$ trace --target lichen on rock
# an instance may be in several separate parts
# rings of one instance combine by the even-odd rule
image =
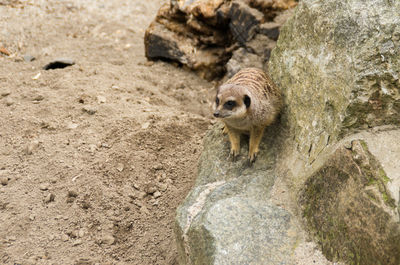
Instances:
[[[400,227],[398,223],[399,218],[394,200],[386,188],[388,178],[376,159],[368,150],[366,143],[360,140],[354,140],[351,144],[351,150],[341,146],[332,154],[324,165],[307,180],[300,194],[299,202],[302,207],[304,216],[309,227],[321,246],[324,254],[331,260],[344,260],[348,264],[400,264]]]
[[[295,14],[282,28],[278,44],[272,55],[269,69],[277,84],[282,87],[286,100],[286,122],[295,136],[300,150],[304,154],[316,146],[311,144],[320,138],[329,136],[331,141],[360,130],[375,126],[387,124],[397,124],[400,119],[400,112],[398,107],[400,103],[399,81],[400,63],[400,6],[399,2],[379,0],[369,1],[306,1],[300,2]]]

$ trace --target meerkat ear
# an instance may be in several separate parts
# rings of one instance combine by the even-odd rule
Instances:
[[[249,96],[247,95],[245,95],[244,98],[244,103],[246,106],[246,108],[250,108],[249,107],[251,103],[251,100]]]

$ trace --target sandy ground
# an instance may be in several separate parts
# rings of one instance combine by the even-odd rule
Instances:
[[[144,56],[143,36],[145,30],[164,1],[155,0],[141,1],[102,0],[94,1],[77,0],[63,1],[0,1],[0,47],[4,47],[12,54],[0,56],[0,264],[176,264],[176,255],[173,228],[176,207],[184,199],[195,179],[197,160],[202,149],[202,139],[210,123],[210,100],[215,86],[190,72],[162,62],[149,63]],[[46,71],[41,68],[54,58],[72,58],[77,64],[66,68]],[[24,54],[33,56],[37,59],[30,62],[24,60]]]

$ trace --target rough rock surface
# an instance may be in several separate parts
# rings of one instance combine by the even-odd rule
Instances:
[[[282,116],[282,125],[287,132],[289,141],[282,145],[282,151],[278,156],[277,171],[291,186],[293,193],[292,199],[300,204],[307,226],[327,257],[332,260],[342,260],[349,264],[399,264],[399,231],[398,200],[400,187],[398,175],[385,173],[387,167],[393,173],[398,166],[399,150],[391,146],[386,146],[387,152],[379,152],[372,157],[367,150],[371,147],[391,145],[384,137],[377,137],[365,144],[357,144],[358,149],[346,142],[348,138],[356,139],[354,133],[367,131],[378,132],[388,130],[389,134],[398,134],[399,106],[400,101],[398,71],[400,67],[399,54],[399,16],[400,6],[398,2],[356,0],[336,2],[321,1],[303,1],[299,4],[295,14],[283,27],[276,47],[272,53],[269,68],[271,76],[283,91],[286,107]],[[346,151],[343,146],[351,149]]]
[[[145,47],[146,57],[151,60],[163,59],[177,62],[188,67],[207,79],[211,79],[222,76],[226,71],[225,65],[232,56],[232,52],[240,47],[246,48],[251,56],[259,56],[258,62],[263,65],[269,57],[270,50],[274,47],[279,32],[279,28],[287,18],[282,12],[296,5],[294,0],[253,1],[236,0],[232,1],[222,0],[198,0],[194,1],[180,0],[173,0],[161,7],[155,19],[146,31],[145,36]],[[266,51],[261,56],[248,47],[248,43],[258,35],[266,36],[262,41]],[[240,65],[241,61],[236,60],[236,65]]]
[[[391,180],[374,156],[369,152],[367,142],[360,140],[354,140],[345,145],[339,146],[322,167],[307,180],[303,189],[299,200],[307,223],[315,237],[322,247],[323,253],[330,259],[343,260],[350,264],[400,264],[400,234],[399,215],[397,211],[397,204],[387,186]],[[380,136],[373,136],[374,143],[380,142]],[[399,152],[390,158],[400,158]],[[400,131],[396,131],[397,136]]]
[[[380,0],[372,1],[324,1],[302,1],[297,8],[296,15],[288,21],[280,35],[277,48],[273,52],[269,69],[277,84],[283,88],[287,108],[285,118],[302,154],[308,153],[314,158],[320,153],[324,145],[328,144],[340,136],[348,135],[352,132],[379,125],[390,124],[398,124],[400,117],[400,98],[398,74],[400,70],[400,18],[397,14],[400,10],[400,3]]]
[[[235,162],[227,161],[229,144],[217,125],[206,137],[205,148],[199,167],[199,175],[195,187],[178,210],[176,228],[181,264],[331,264],[315,250],[309,257],[311,261],[300,260],[299,249],[306,245],[303,228],[319,246],[323,254],[332,262],[345,262],[349,264],[400,264],[400,245],[399,204],[400,180],[399,171],[400,151],[399,136],[400,96],[399,71],[400,23],[398,15],[400,8],[399,2],[378,0],[365,1],[357,0],[341,1],[305,0],[300,3],[293,16],[281,30],[277,46],[272,52],[269,67],[270,75],[283,91],[286,106],[279,122],[268,129],[261,145],[261,155],[253,167],[246,166],[244,157]],[[257,32],[272,32],[273,25],[258,25]],[[246,49],[234,52],[233,59],[248,51],[251,41],[246,41]],[[257,42],[253,42],[252,53],[258,54]],[[246,144],[240,152],[246,154]],[[234,68],[236,64],[229,62],[228,66]]]
[[[246,159],[241,159],[234,163],[227,161],[229,152],[229,144],[222,136],[222,126],[218,125],[206,135],[205,148],[200,161],[199,174],[195,187],[178,210],[176,229],[180,264],[264,264],[268,265],[283,264],[294,264],[296,260],[305,262],[297,264],[311,264],[313,259],[323,260],[322,264],[329,263],[311,247],[306,250],[310,256],[302,257],[294,250],[305,241],[297,224],[289,211],[272,200],[274,183],[276,178],[273,168],[277,146],[273,140],[277,135],[277,126],[272,126],[268,131],[260,148],[260,154],[258,159],[252,167],[248,167]],[[248,145],[243,144],[241,152],[246,154]]]

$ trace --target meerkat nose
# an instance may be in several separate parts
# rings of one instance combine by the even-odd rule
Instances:
[[[213,115],[215,116],[213,117],[219,117],[220,116],[218,111],[216,113],[215,111]]]

